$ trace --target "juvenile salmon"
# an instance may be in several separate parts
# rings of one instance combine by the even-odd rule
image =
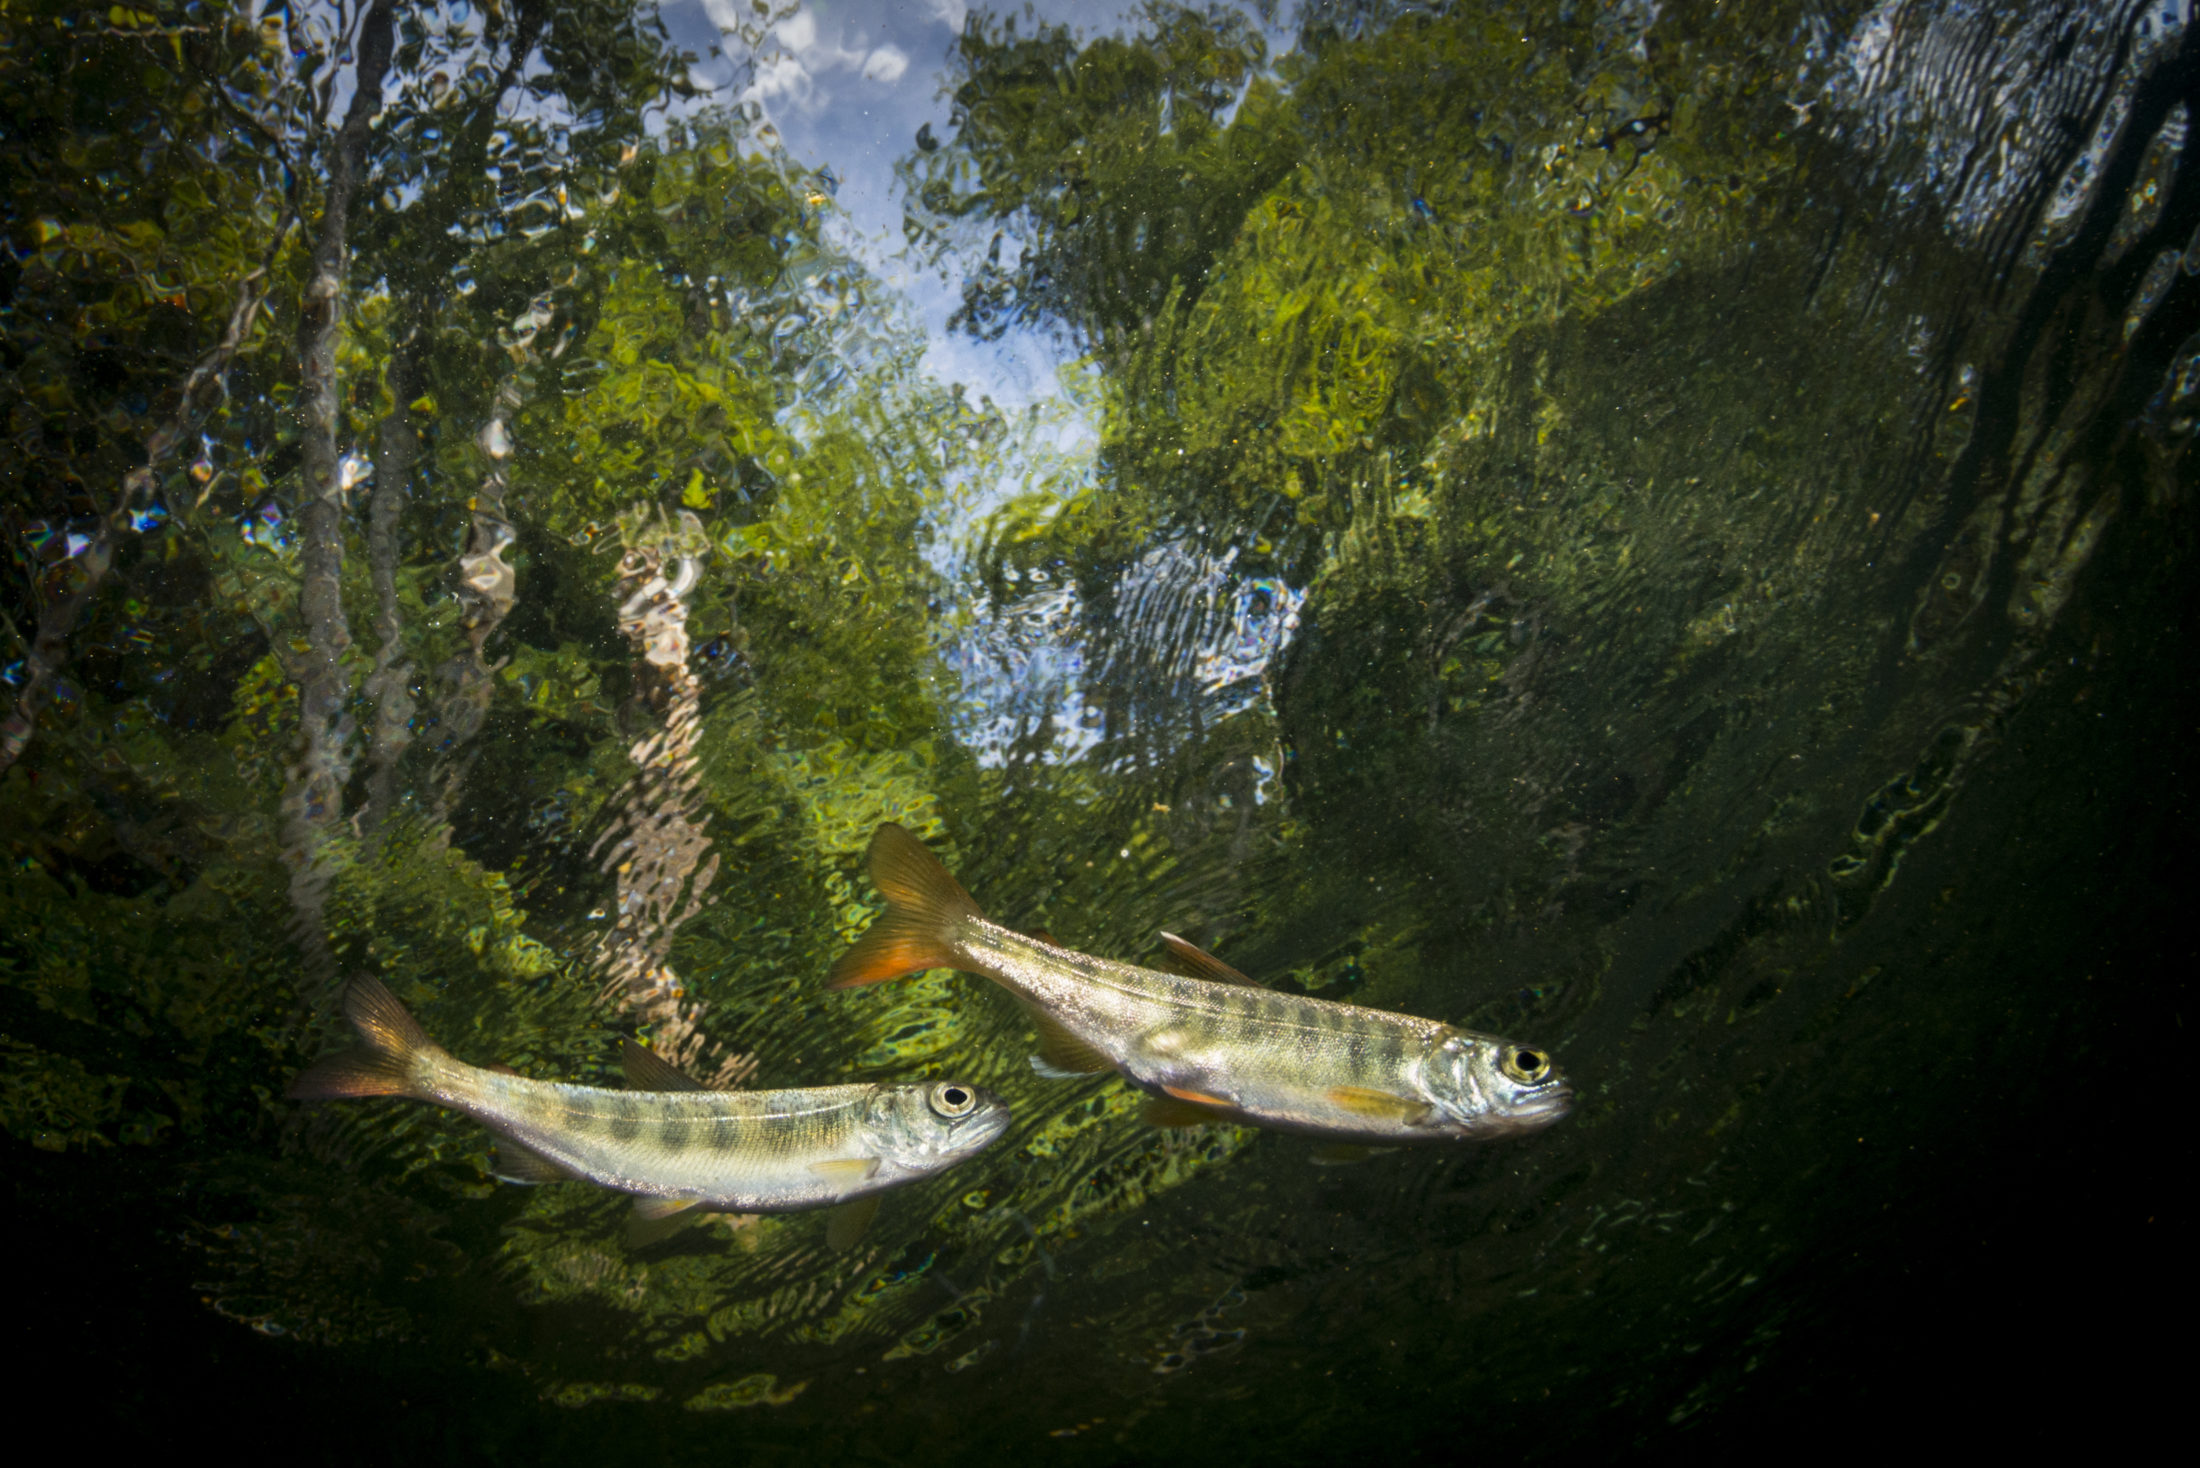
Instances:
[[[695,1210],[751,1213],[796,1211],[854,1202],[952,1167],[999,1138],[1010,1120],[1006,1105],[982,1088],[953,1080],[921,1085],[859,1084],[773,1091],[707,1090],[657,1055],[628,1040],[623,1053],[628,1091],[538,1081],[460,1062],[432,1042],[387,987],[364,975],[347,986],[343,1006],[363,1045],[319,1060],[296,1078],[288,1094],[301,1100],[396,1095],[448,1107],[480,1121],[500,1138],[499,1173],[517,1182],[579,1179],[638,1196],[636,1219],[647,1225]],[[836,1233],[860,1231],[867,1210]]]
[[[1273,993],[1178,937],[1162,936],[1188,973],[1170,973],[1097,958],[994,924],[928,850],[903,828],[889,823],[876,830],[868,854],[871,876],[889,906],[830,972],[832,988],[871,984],[942,966],[980,974],[1008,989],[1024,1006],[1040,1033],[1039,1067],[1048,1074],[1089,1074],[1114,1069],[1149,1095],[1146,1118],[1158,1126],[1229,1120],[1368,1146],[1423,1140],[1483,1138],[1538,1130],[1567,1114],[1572,1090],[1541,1049],[1419,1018],[1309,997]]]

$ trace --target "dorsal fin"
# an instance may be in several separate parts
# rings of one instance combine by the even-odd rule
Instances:
[[[1184,976],[1210,982],[1249,987],[1266,987],[1255,980],[1177,935],[1164,931],[1159,936],[1167,949],[1176,971]]]
[[[707,1089],[703,1084],[679,1069],[661,1056],[629,1038],[623,1041],[621,1049],[621,1063],[627,1087],[632,1090],[660,1092],[697,1091]]]

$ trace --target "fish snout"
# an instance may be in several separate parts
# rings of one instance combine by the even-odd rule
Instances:
[[[1006,1132],[1013,1118],[1008,1106],[999,1096],[988,1090],[974,1088],[977,1092],[978,1106],[956,1127],[954,1139],[956,1150],[966,1155],[974,1153],[990,1145]]]
[[[1462,1119],[1461,1131],[1464,1135],[1485,1137],[1526,1133],[1539,1130],[1560,1120],[1570,1112],[1574,1097],[1571,1083],[1555,1078],[1542,1085],[1497,1099],[1473,1116]]]
[[[1535,1125],[1549,1124],[1563,1118],[1571,1111],[1574,1100],[1574,1089],[1569,1081],[1561,1079],[1525,1098],[1515,1108],[1515,1116],[1521,1121]]]

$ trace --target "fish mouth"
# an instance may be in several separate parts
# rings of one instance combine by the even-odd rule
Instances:
[[[996,1105],[994,1109],[966,1120],[958,1130],[961,1134],[955,1138],[955,1150],[959,1156],[968,1156],[982,1150],[1000,1138],[1009,1128],[1012,1116],[1005,1106]]]
[[[1507,1118],[1513,1125],[1523,1129],[1545,1126],[1560,1120],[1571,1111],[1575,1094],[1569,1082],[1559,1081],[1553,1085],[1519,1101],[1508,1111]]]

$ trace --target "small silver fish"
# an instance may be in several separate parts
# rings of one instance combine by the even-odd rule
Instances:
[[[774,1091],[709,1091],[650,1051],[628,1040],[623,1055],[629,1091],[537,1081],[460,1062],[432,1042],[400,1002],[378,981],[362,975],[347,986],[343,1008],[364,1045],[317,1061],[294,1080],[288,1094],[301,1100],[396,1095],[448,1107],[481,1122],[501,1139],[498,1172],[514,1182],[580,1180],[639,1196],[631,1242],[647,1242],[655,1226],[694,1210],[752,1213],[797,1211],[851,1203],[858,1205],[834,1223],[835,1246],[852,1243],[884,1190],[944,1171],[980,1151],[1002,1134],[1011,1119],[1006,1104],[987,1090],[955,1080],[922,1085],[859,1084]]]
[[[1005,987],[1023,1004],[1041,1034],[1036,1067],[1046,1074],[1088,1074],[1114,1069],[1150,1096],[1145,1119],[1166,1126],[1226,1120],[1307,1134],[1352,1146],[1483,1138],[1534,1131],[1566,1115],[1572,1090],[1541,1049],[1411,1016],[1268,990],[1175,935],[1161,935],[1187,973],[1170,973],[1092,957],[990,922],[944,867],[906,829],[880,826],[869,847],[869,870],[889,907],[832,969],[828,984],[837,988],[881,982],[939,966],[977,973]]]

